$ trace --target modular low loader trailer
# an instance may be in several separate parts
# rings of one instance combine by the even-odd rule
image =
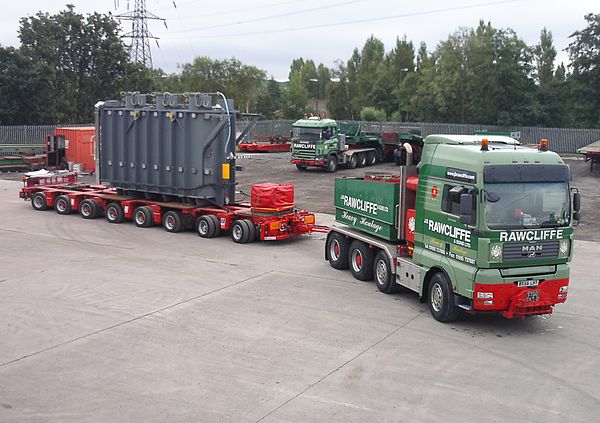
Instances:
[[[422,144],[422,138],[412,132],[421,132],[415,128],[407,128],[407,132],[397,133],[367,133],[363,132],[362,124],[355,122],[343,122],[339,124],[334,119],[325,119],[318,116],[297,120],[292,127],[291,163],[296,165],[298,170],[303,171],[310,167],[320,167],[331,173],[336,172],[340,166],[352,169],[358,167],[371,166],[387,159],[394,159],[397,163],[405,161],[401,147],[402,143],[409,143],[413,148],[413,158],[419,155]]]
[[[76,174],[61,174],[26,178],[20,197],[31,202],[35,210],[54,208],[60,215],[78,211],[82,217],[90,219],[104,215],[111,224],[131,219],[139,228],[161,224],[169,232],[176,232],[193,227],[201,237],[210,238],[230,230],[234,242],[243,243],[259,240],[280,240],[327,229],[316,225],[314,214],[294,208],[293,185],[259,184],[253,186],[250,206],[236,201],[235,128],[236,113],[233,102],[220,93],[153,94],[125,93],[123,99],[100,102],[96,105],[96,184],[85,184],[78,181]]]
[[[257,240],[266,241],[275,241],[287,239],[314,232],[327,232],[329,228],[315,224],[315,215],[307,211],[290,207],[268,209],[247,204],[217,205],[200,207],[179,202],[149,200],[122,195],[116,189],[103,185],[86,184],[78,181],[76,172],[46,176],[34,176],[24,178],[24,186],[20,192],[20,198],[31,202],[33,209],[40,211],[54,209],[58,214],[65,215],[78,212],[82,218],[93,219],[104,216],[108,222],[115,224],[133,220],[137,227],[146,228],[159,224],[168,232],[174,233],[189,229],[195,229],[200,237],[213,238],[229,232],[234,242],[242,244]],[[273,184],[261,184],[254,186],[260,190],[266,185],[270,194],[280,186]]]
[[[580,220],[580,195],[571,185],[570,169],[556,153],[548,151],[548,142],[544,139],[537,150],[520,146],[517,140],[503,136],[431,135],[425,138],[422,157],[418,167],[410,164],[400,166],[398,175],[369,174],[363,178],[338,178],[335,183],[336,221],[344,225],[334,225],[327,237],[325,257],[335,269],[349,269],[358,280],[373,280],[383,293],[392,293],[403,287],[415,292],[427,303],[434,318],[443,322],[452,321],[462,313],[499,313],[508,318],[523,318],[527,316],[552,313],[555,305],[567,300],[569,280],[569,265],[573,250],[573,223]],[[410,145],[404,144],[408,157],[412,154]]]

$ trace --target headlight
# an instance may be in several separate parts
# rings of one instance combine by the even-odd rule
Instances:
[[[561,240],[559,246],[559,256],[564,256],[562,257],[568,256],[569,252],[569,240]]]
[[[568,291],[568,285],[564,285],[566,286],[562,286],[559,288],[559,292],[562,293],[567,293]]]
[[[500,244],[492,244],[491,243],[489,256],[491,261],[501,261],[502,259],[502,245]]]

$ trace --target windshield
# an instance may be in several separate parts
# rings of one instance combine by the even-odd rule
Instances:
[[[293,136],[301,140],[316,141],[320,139],[321,132],[321,128],[313,128],[297,127],[293,127]]]
[[[487,225],[490,229],[533,228],[567,226],[570,218],[569,197],[569,189],[566,182],[555,182],[551,183],[490,183],[485,186],[485,218]]]

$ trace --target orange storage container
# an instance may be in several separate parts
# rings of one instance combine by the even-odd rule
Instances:
[[[95,127],[65,127],[63,128],[55,128],[55,136],[64,136],[65,140],[65,157],[67,162],[80,163],[83,171],[91,172],[95,172],[95,151],[94,147],[95,137]]]

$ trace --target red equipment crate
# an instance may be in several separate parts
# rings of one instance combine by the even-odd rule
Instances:
[[[65,157],[67,162],[80,163],[83,171],[93,172],[95,169],[95,153],[94,149],[95,131],[95,127],[66,127],[55,129],[55,136],[63,136],[65,139]]]
[[[294,206],[294,186],[290,184],[261,183],[263,184],[253,184],[251,192],[251,207],[253,211],[262,212],[280,212],[292,209]]]

